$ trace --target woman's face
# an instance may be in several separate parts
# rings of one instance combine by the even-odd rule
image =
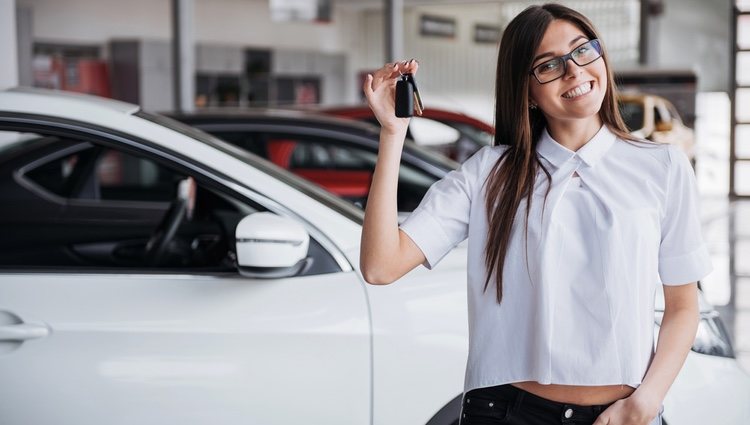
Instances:
[[[556,121],[566,121],[586,119],[600,120],[598,113],[601,107],[607,87],[607,72],[603,57],[581,67],[568,58],[566,62],[566,70],[563,76],[553,81],[543,84],[539,83],[533,75],[529,75],[530,101],[539,107],[551,125]],[[532,64],[532,69],[538,65],[556,57],[565,55],[590,39],[576,26],[567,20],[558,19],[551,22],[546,31],[542,41],[535,53],[535,58]]]

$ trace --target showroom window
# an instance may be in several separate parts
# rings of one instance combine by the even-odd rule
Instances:
[[[733,37],[735,41],[733,58],[734,64],[732,71],[733,78],[732,107],[732,129],[730,143],[730,196],[739,197],[750,197],[750,137],[750,77],[750,1],[737,0],[734,9],[734,16]]]

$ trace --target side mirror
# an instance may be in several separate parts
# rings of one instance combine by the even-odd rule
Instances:
[[[236,243],[237,263],[240,274],[247,277],[256,278],[277,278],[294,276],[304,272],[312,263],[312,259],[306,257],[309,245],[309,235],[302,225],[292,219],[267,212],[250,214],[239,222],[236,228]]]

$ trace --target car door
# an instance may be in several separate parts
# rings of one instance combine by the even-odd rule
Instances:
[[[342,267],[317,240],[325,235],[312,235],[309,255],[318,267],[300,276],[271,279],[247,279],[226,264],[226,257],[205,260],[206,255],[182,255],[178,243],[173,258],[190,260],[166,262],[163,266],[147,267],[135,256],[122,255],[123,246],[137,250],[169,206],[170,184],[189,176],[198,182],[197,216],[201,208],[214,208],[210,216],[233,224],[240,215],[284,204],[284,199],[249,199],[246,193],[238,193],[195,162],[189,169],[153,148],[139,150],[138,141],[129,140],[127,148],[117,138],[88,134],[88,129],[62,130],[53,123],[44,123],[44,131],[26,123],[23,128],[0,117],[0,132],[10,130],[37,131],[27,144],[0,145],[0,165],[18,164],[0,173],[0,198],[16,207],[0,211],[0,234],[16,235],[0,247],[0,382],[0,424],[167,424],[288,424],[293,423],[370,424],[371,370],[369,319],[363,284],[349,267]],[[84,160],[64,161],[69,151],[23,161],[39,139],[51,137],[106,148],[110,155],[92,163],[91,176],[68,186],[80,189],[54,193],[55,183],[66,182]],[[222,233],[207,225],[191,223],[180,228],[182,233],[191,233],[188,245],[201,250]],[[33,171],[57,159],[47,180],[28,178]],[[32,254],[36,244],[42,254]]]

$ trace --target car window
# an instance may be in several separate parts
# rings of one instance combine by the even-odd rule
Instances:
[[[187,176],[169,169],[148,159],[140,158],[133,155],[112,149],[107,149],[101,153],[96,165],[96,179],[100,188],[100,199],[105,200],[151,201],[169,202],[176,198],[177,192],[177,183]]]
[[[642,104],[635,102],[626,102],[620,101],[619,106],[621,115],[627,127],[630,131],[637,131],[644,127],[644,110]]]
[[[86,146],[82,146],[78,151],[50,161],[30,169],[23,176],[35,183],[44,190],[62,197],[68,197],[72,190],[74,175],[73,171],[78,167],[80,169],[85,157],[91,156],[86,154]]]
[[[87,143],[81,143],[74,148],[75,152],[52,159],[25,172],[25,177],[51,193],[65,198],[104,201],[110,200],[156,202],[170,202],[176,197],[176,185],[184,176],[150,160],[112,149],[98,147]]]
[[[76,271],[108,269],[127,270],[175,269],[208,272],[236,272],[235,227],[248,214],[266,210],[261,206],[213,184],[203,184],[204,176],[190,176],[165,162],[155,160],[145,154],[117,149],[85,141],[52,136],[38,136],[13,156],[0,155],[0,196],[7,206],[0,211],[0,268],[69,268]],[[333,257],[312,237],[308,254],[313,260],[305,275],[335,272],[341,270]],[[166,239],[162,236],[173,223],[175,231]],[[193,190],[184,191],[189,176],[192,180]],[[154,246],[161,246],[156,254]]]
[[[159,114],[155,114],[140,110],[133,115],[157,124],[202,142],[224,153],[242,161],[313,199],[356,223],[362,225],[364,218],[363,211],[342,199],[326,191],[304,179],[298,177],[266,160],[267,156],[263,154],[253,154],[247,149],[239,148],[235,145],[224,140],[219,139],[197,128],[202,126],[195,122],[194,127]]]
[[[31,133],[27,133],[4,131],[0,131],[0,154],[6,152],[26,143],[39,138],[40,136],[36,134]]]
[[[301,140],[297,138],[291,140],[277,139],[268,141],[266,145],[271,152],[277,152],[279,147],[289,149],[291,154],[286,168],[299,169],[320,169],[362,171],[369,171],[373,169],[375,159],[367,150],[322,142]]]
[[[275,164],[292,172],[361,207],[365,206],[377,157],[376,149],[336,139],[306,135],[282,133],[260,133],[246,132],[242,142],[255,152],[265,152],[265,157]],[[409,212],[415,209],[429,188],[438,178],[408,162],[402,161],[398,179],[398,211]],[[212,132],[218,137],[229,141],[240,140],[235,133],[219,131]]]

